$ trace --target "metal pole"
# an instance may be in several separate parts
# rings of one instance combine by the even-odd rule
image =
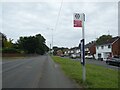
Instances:
[[[82,20],[82,32],[83,44],[83,63],[82,68],[83,74],[82,72],[83,81],[84,83],[86,79],[86,75],[85,62],[86,64],[85,59],[85,52],[84,47],[85,43],[84,45],[85,41],[84,30],[84,20]],[[84,14],[83,13],[83,18],[85,18]]]
[[[49,53],[51,56],[51,43],[50,45]]]
[[[53,28],[52,30],[52,56],[53,54]]]
[[[47,28],[50,30],[52,30],[52,37],[51,40],[52,38],[51,45],[51,53],[53,56],[53,29],[51,28]]]

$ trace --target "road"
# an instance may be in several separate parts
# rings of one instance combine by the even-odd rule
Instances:
[[[54,63],[50,56],[45,55],[43,56],[39,56],[27,58],[22,59],[8,60],[3,60],[2,67],[2,87],[5,88],[79,88],[79,85],[78,85],[72,80],[67,77],[66,76],[60,68],[60,66]]]
[[[120,67],[116,66],[106,64],[106,63],[107,62],[98,60],[90,59],[84,59],[86,60],[86,64],[94,64],[100,66],[107,67],[105,68],[110,68],[116,70],[120,69],[118,68]],[[71,60],[78,61],[80,62],[80,59],[73,59]]]

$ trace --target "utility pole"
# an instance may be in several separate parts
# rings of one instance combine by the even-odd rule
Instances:
[[[51,56],[51,45],[50,43],[49,53]]]
[[[51,29],[52,31],[52,57],[53,55],[53,29]]]
[[[51,47],[51,52],[53,56],[53,29],[51,28],[47,28],[50,30],[52,30],[52,40],[51,44],[52,42]]]

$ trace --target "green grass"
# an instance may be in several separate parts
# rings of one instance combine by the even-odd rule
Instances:
[[[79,84],[86,88],[118,88],[118,70],[114,70],[100,66],[95,65],[91,64],[86,64],[86,82],[83,83],[82,80],[82,64],[81,66],[80,62],[73,61],[67,58],[62,58],[55,56],[53,57],[52,57],[55,62],[60,64],[62,69],[65,73],[68,76],[73,79]]]

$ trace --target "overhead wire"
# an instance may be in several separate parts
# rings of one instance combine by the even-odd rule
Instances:
[[[55,25],[55,29],[56,31],[57,27],[58,24],[61,11],[63,2],[63,0],[61,2],[60,8],[58,13],[57,20]]]
[[[54,32],[57,28],[58,22],[59,21],[60,13],[62,8],[63,0],[61,2],[61,3],[60,7],[57,18],[56,25],[55,23]],[[53,39],[53,28],[52,31],[52,49],[53,47],[53,42],[54,44]]]

